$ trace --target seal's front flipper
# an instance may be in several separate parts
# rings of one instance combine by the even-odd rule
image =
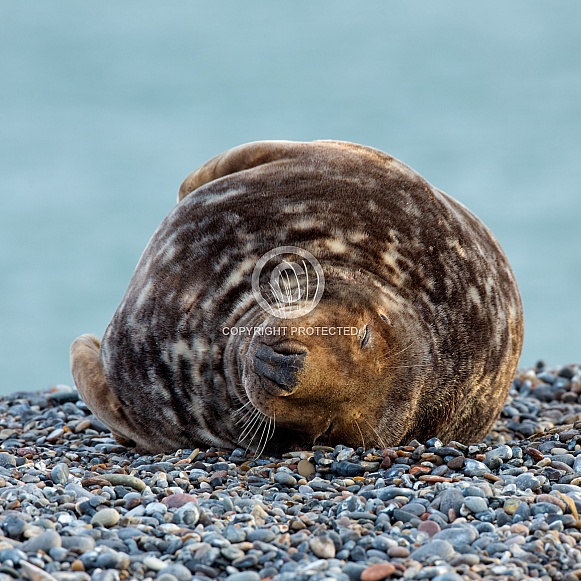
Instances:
[[[96,417],[108,427],[117,441],[122,445],[131,446],[135,445],[133,431],[124,411],[121,401],[111,390],[107,384],[99,358],[100,340],[93,335],[86,334],[80,336],[72,343],[70,351],[71,361],[71,369],[75,384],[83,400]]]

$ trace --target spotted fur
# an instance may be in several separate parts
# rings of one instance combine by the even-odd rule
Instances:
[[[182,183],[177,205],[157,229],[141,258],[125,295],[102,340],[82,335],[71,346],[73,376],[83,398],[120,440],[153,452],[205,445],[231,448],[244,443],[256,450],[259,436],[273,449],[298,447],[318,442],[383,446],[436,436],[446,440],[477,441],[488,432],[503,404],[522,349],[523,315],[518,288],[507,259],[488,228],[465,207],[431,185],[403,163],[375,149],[343,142],[318,141],[310,143],[258,142],[241,146],[210,160]],[[311,339],[305,343],[308,353],[296,392],[285,398],[272,396],[254,376],[251,360],[259,339],[225,336],[223,327],[274,324],[257,305],[251,293],[251,274],[258,259],[271,249],[290,244],[311,252],[321,263],[328,284],[318,308],[301,322],[312,324],[350,324],[371,329],[371,343],[364,353],[358,340]],[[254,442],[248,442],[242,432],[253,421],[262,429]],[[302,321],[286,322],[288,329]]]

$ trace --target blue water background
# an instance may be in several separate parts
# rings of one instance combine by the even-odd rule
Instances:
[[[528,0],[472,2],[296,0],[292,2],[188,1],[15,2],[0,0],[0,391],[33,390],[71,381],[67,350],[74,336],[88,331],[101,335],[124,292],[138,258],[157,225],[172,208],[180,181],[201,163],[227,148],[255,139],[344,139],[377,147],[401,159],[441,189],[463,202],[486,222],[503,245],[519,281],[526,312],[526,340],[521,365],[530,366],[540,357],[553,364],[581,361],[581,38],[581,2]]]

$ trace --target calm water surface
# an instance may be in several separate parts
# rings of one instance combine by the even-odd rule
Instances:
[[[138,258],[155,228],[172,207],[180,180],[211,156],[240,143],[264,138],[308,140],[329,137],[375,146],[405,161],[438,187],[452,194],[485,220],[506,250],[520,284],[526,311],[527,333],[521,365],[531,365],[540,357],[553,364],[581,361],[581,34],[581,3],[574,0],[548,3],[537,0],[491,1],[479,4],[445,0],[437,2],[337,1],[245,4],[232,0],[216,3],[178,0],[171,3],[140,1],[84,3],[70,1],[17,3],[0,0],[0,392],[40,389],[55,383],[71,383],[67,352],[73,337],[86,331],[101,335],[124,292]]]

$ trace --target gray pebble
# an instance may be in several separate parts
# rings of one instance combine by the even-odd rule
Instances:
[[[43,551],[47,553],[54,547],[61,547],[62,545],[61,536],[54,530],[46,530],[46,531],[26,541],[22,546],[22,550],[28,553],[35,553],[38,551]]]
[[[416,549],[410,554],[410,558],[421,562],[431,556],[436,556],[449,561],[455,554],[454,546],[449,542],[445,540],[439,540],[433,539]]]
[[[479,513],[488,510],[488,505],[487,501],[483,498],[478,496],[465,496],[464,499],[464,505],[470,512],[475,513]]]
[[[276,473],[274,477],[275,482],[287,487],[293,487],[297,484],[297,480],[292,474],[284,471]]]
[[[433,540],[444,541],[448,542],[455,548],[464,545],[469,545],[477,539],[479,535],[477,529],[473,526],[469,524],[464,524],[457,526],[452,526],[438,532],[434,535]]]
[[[440,511],[446,515],[447,515],[449,510],[452,509],[458,514],[459,514],[461,507],[464,502],[464,497],[462,493],[457,487],[445,489],[440,495]]]
[[[261,541],[267,543],[272,542],[276,537],[275,533],[269,529],[258,529],[247,532],[246,539],[251,542],[256,541]]]
[[[490,473],[490,469],[484,463],[470,458],[466,458],[464,466],[464,473],[468,476],[482,476],[483,474]]]
[[[188,581],[192,578],[192,574],[188,568],[183,565],[179,563],[173,563],[162,569],[158,574],[157,579],[164,575],[171,575],[179,581]]]
[[[11,468],[16,467],[16,458],[12,455],[8,453],[4,452],[0,452],[0,467]]]
[[[328,537],[324,536],[317,536],[312,538],[309,542],[309,546],[313,553],[318,557],[322,559],[331,559],[335,557],[335,551],[336,553],[335,545],[332,540]]]
[[[251,571],[246,571],[244,572],[234,573],[230,575],[225,579],[228,581],[260,581],[260,576],[257,572]]]
[[[454,572],[448,572],[432,577],[432,581],[464,581],[464,577]]]
[[[59,462],[53,467],[51,471],[51,478],[54,483],[64,485],[67,483],[69,476],[69,469],[67,464],[63,462]]]
[[[515,484],[517,488],[524,491],[527,489],[536,490],[541,487],[541,483],[539,479],[527,472],[526,472],[516,477]]]
[[[93,515],[91,519],[91,523],[95,526],[102,526],[108,528],[114,526],[119,522],[120,518],[119,512],[112,508],[105,508],[98,511]]]

